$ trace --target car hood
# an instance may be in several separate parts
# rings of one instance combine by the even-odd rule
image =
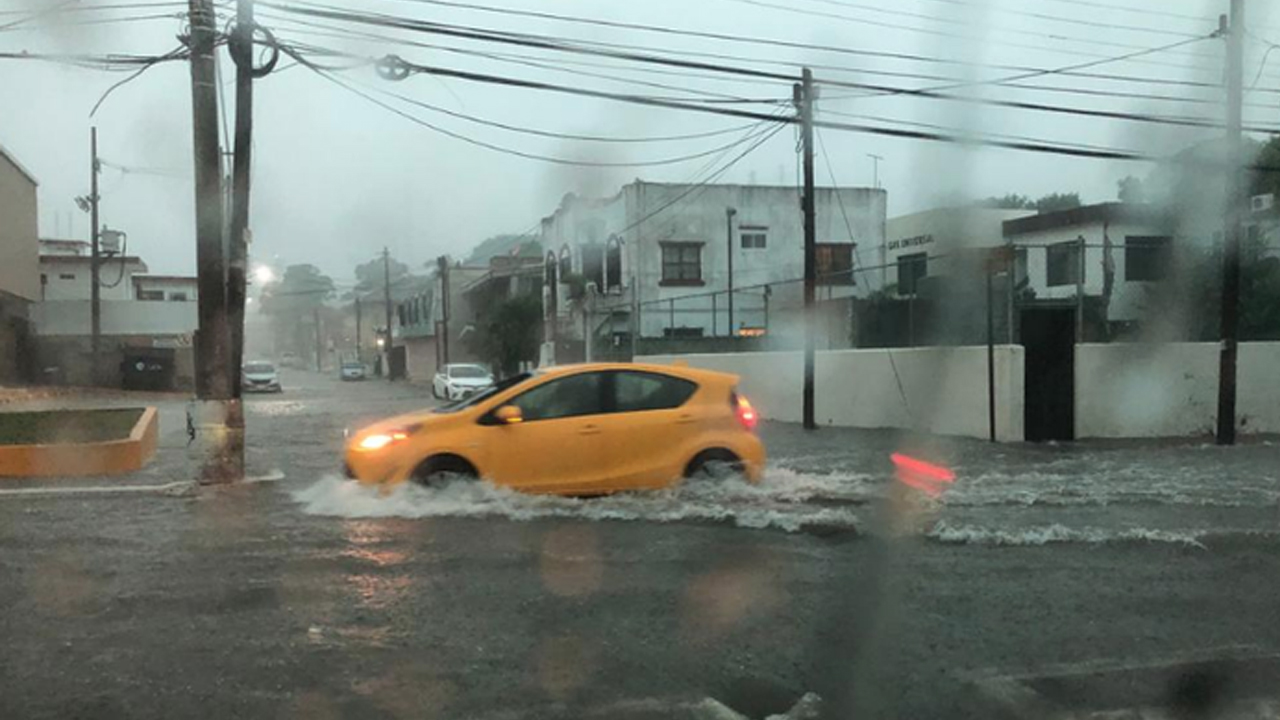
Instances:
[[[387,433],[408,428],[415,428],[418,432],[447,422],[456,416],[444,415],[425,411],[407,414],[379,421],[373,424],[359,428],[350,434],[352,438],[362,437],[374,434]]]
[[[447,381],[455,386],[472,387],[485,387],[493,384],[493,380],[488,378],[454,378]]]
[[[278,375],[274,373],[245,373],[244,378],[248,380],[261,382],[264,381],[278,381]]]

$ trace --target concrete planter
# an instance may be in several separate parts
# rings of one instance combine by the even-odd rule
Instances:
[[[118,475],[142,469],[155,453],[158,434],[158,414],[154,407],[121,410],[81,410],[13,413],[0,413],[0,478],[67,477]]]

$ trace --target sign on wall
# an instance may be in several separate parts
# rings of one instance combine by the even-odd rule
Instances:
[[[918,236],[897,240],[890,241],[887,246],[889,250],[905,249],[927,245],[934,243],[934,238],[930,233]]]

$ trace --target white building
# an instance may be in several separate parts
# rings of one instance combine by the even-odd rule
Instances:
[[[1084,298],[1107,298],[1107,321],[1114,323],[1136,322],[1156,311],[1154,291],[1158,283],[1167,278],[1172,268],[1174,244],[1170,218],[1153,206],[1114,202],[1086,206],[1064,211],[1039,214],[1004,222],[1005,240],[1017,249],[1018,279],[1029,292],[1031,301],[1041,304],[1074,303],[1081,290]]]
[[[770,331],[770,315],[801,306],[804,270],[804,235],[799,192],[793,187],[659,184],[635,181],[608,198],[565,197],[557,211],[542,221],[541,242],[547,255],[544,293],[548,315],[547,340],[584,342],[583,328],[589,323],[592,342],[620,342],[636,330],[641,338],[702,338],[758,335]],[[879,286],[877,274],[858,270],[877,262],[873,252],[884,245],[886,192],[864,188],[818,188],[816,200],[820,298],[826,300],[862,294]],[[730,320],[730,277],[733,289],[733,316]],[[590,322],[583,320],[583,309],[589,310]]]
[[[1001,247],[1005,245],[1004,226],[1007,221],[1034,215],[1035,210],[1011,210],[986,208],[973,206],[934,209],[893,218],[887,221],[886,243],[883,249],[884,287],[903,297],[916,294],[921,281],[928,277],[944,275],[956,267],[958,256],[967,251]]]
[[[45,301],[91,300],[92,285],[91,280],[92,264],[91,247],[87,241],[41,239],[39,262],[41,288],[40,299]],[[131,300],[134,296],[132,278],[138,274],[146,273],[148,269],[144,261],[135,256],[103,256],[100,262],[100,297],[104,300]]]

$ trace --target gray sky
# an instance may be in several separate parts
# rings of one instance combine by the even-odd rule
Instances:
[[[258,82],[253,206],[254,260],[282,263],[313,262],[342,282],[385,246],[416,267],[442,252],[461,254],[491,234],[531,229],[568,191],[604,195],[635,178],[673,182],[690,181],[710,158],[656,168],[570,168],[501,154],[422,128],[298,66]],[[912,88],[935,87],[949,83],[872,74],[868,71],[926,74],[973,81],[1018,74],[973,64],[1058,68],[1165,45],[1212,30],[1227,0],[1122,0],[1130,10],[1103,10],[1101,0],[900,0],[650,0],[644,3],[597,0],[475,0],[485,5],[878,52],[911,53],[967,62],[947,65],[691,38],[506,16],[403,0],[328,0],[330,5],[436,21],[678,51],[741,56],[722,64],[791,72],[765,61],[829,65],[863,72],[815,71],[822,77]],[[189,67],[184,61],[160,65],[114,92],[91,121],[89,111],[107,87],[125,75],[28,61],[0,60],[0,141],[39,177],[41,235],[87,237],[89,224],[72,199],[89,191],[89,125],[99,126],[101,156],[109,163],[167,173],[162,175],[103,170],[103,222],[129,232],[130,251],[143,255],[154,272],[192,273],[194,266]],[[952,145],[825,130],[830,169],[819,154],[820,184],[871,185],[871,152],[884,157],[880,172],[893,216],[962,197],[1079,191],[1088,202],[1113,199],[1118,178],[1147,172],[1146,166]],[[744,120],[418,76],[396,85],[379,80],[368,67],[337,74],[345,81],[507,124],[563,133],[635,138],[698,133],[742,126]],[[834,112],[877,117],[876,125],[922,129],[908,123],[1162,154],[1217,132],[896,96],[857,97],[859,90],[825,87],[820,118],[863,122]],[[262,7],[263,21],[282,37],[370,57],[396,53],[411,61],[617,92],[682,97],[681,88],[752,98],[788,98],[787,84],[706,78],[703,71],[666,70],[673,75],[638,73],[630,63],[349,25],[348,29],[479,51],[525,54],[558,67],[565,59],[613,66],[576,68],[671,86],[659,89],[431,49],[300,34],[301,27]],[[183,6],[84,12],[119,0],[3,0],[0,26],[25,17],[18,11],[64,8],[0,33],[0,51],[158,54],[171,50],[183,25],[176,17],[94,25],[68,25],[86,19],[179,13]],[[1109,92],[1199,99],[1197,103],[970,86],[952,93],[1091,109],[1221,119],[1219,90],[1158,82],[1135,83],[1099,78],[1040,77],[1020,82]],[[400,106],[424,120],[475,139],[526,152],[597,162],[648,161],[696,153],[735,141],[737,134],[688,141],[618,145],[538,137],[486,127],[411,106]],[[1166,81],[1220,82],[1223,41],[1205,40],[1194,45],[1085,71]],[[723,181],[792,184],[796,178],[795,135],[787,128],[726,173]],[[1259,124],[1280,126],[1280,73],[1280,53],[1272,54],[1245,117]],[[1252,3],[1246,83],[1254,81],[1269,39],[1280,42],[1280,22],[1258,1]],[[222,50],[223,80],[230,100],[233,72]]]

